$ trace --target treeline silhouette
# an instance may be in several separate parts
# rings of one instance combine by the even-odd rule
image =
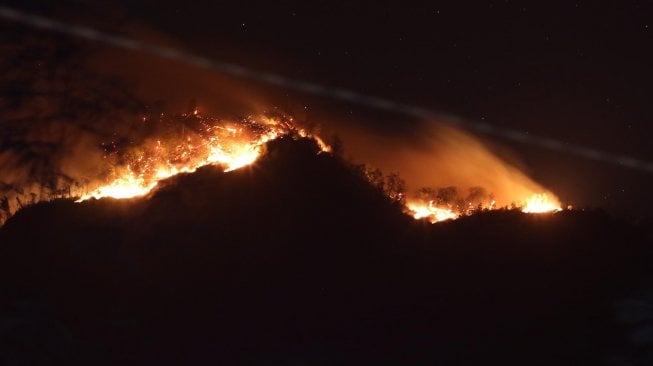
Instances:
[[[250,167],[226,173],[210,166],[164,181],[148,198],[129,200],[93,200],[78,204],[65,200],[42,203],[21,210],[0,229],[0,285],[2,290],[0,320],[0,364],[139,365],[225,364],[334,365],[384,364],[393,365],[477,365],[486,363],[512,365],[644,364],[651,361],[650,322],[652,303],[647,301],[651,238],[649,228],[621,222],[600,211],[569,211],[548,215],[528,215],[509,210],[485,211],[453,221],[433,225],[402,214],[401,196],[388,199],[388,189],[402,193],[400,181],[382,176],[370,186],[367,167],[355,167],[332,155],[319,153],[313,140],[286,137],[269,143],[263,157]]]

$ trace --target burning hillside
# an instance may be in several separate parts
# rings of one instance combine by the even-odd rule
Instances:
[[[275,105],[261,100],[242,85],[214,79],[196,70],[175,71],[175,77],[171,79],[168,67],[159,60],[133,58],[130,68],[118,63],[111,70],[120,69],[126,75],[114,76],[88,59],[107,59],[88,52],[71,40],[50,39],[18,33],[17,40],[3,45],[6,56],[1,68],[7,79],[5,98],[0,99],[0,110],[3,114],[0,136],[0,224],[24,207],[45,201],[68,199],[80,202],[107,197],[119,199],[143,196],[155,189],[160,181],[182,173],[192,172],[203,166],[218,165],[224,171],[232,171],[253,164],[265,151],[265,144],[282,136],[310,137],[319,143],[321,153],[331,150],[316,129],[309,128],[274,108],[274,113],[261,112],[261,105]],[[451,129],[436,132],[437,139],[427,141],[428,149],[416,153],[410,149],[415,143],[391,136],[381,141],[370,131],[352,132],[337,122],[329,124],[332,131],[343,139],[348,153],[347,161],[367,163],[360,172],[374,186],[405,206],[404,211],[413,217],[434,222],[471,214],[478,211],[507,207],[532,212],[546,212],[558,210],[561,204],[555,195],[483,147],[477,139],[461,131]],[[204,93],[206,98],[215,101],[217,111],[199,111],[194,101],[181,115],[179,106],[165,108],[163,102],[146,103],[150,96],[137,96],[125,80],[151,73],[148,83],[169,90],[169,86],[186,82],[185,89],[190,90],[219,89],[219,96]],[[247,106],[228,110],[239,102]],[[420,135],[431,136],[428,131],[420,131]],[[376,167],[392,173],[386,176]]]
[[[428,364],[456,360],[460,349],[476,349],[478,353],[463,356],[479,362],[492,356],[536,357],[551,360],[570,353],[568,344],[589,343],[585,359],[596,360],[595,345],[605,336],[618,339],[616,332],[587,333],[588,324],[607,324],[612,315],[602,306],[601,299],[621,289],[638,257],[645,269],[649,259],[636,250],[642,241],[633,230],[598,212],[568,211],[542,219],[513,210],[485,211],[437,225],[424,225],[403,214],[395,190],[401,186],[392,175],[384,177],[384,192],[343,160],[321,151],[315,140],[284,135],[265,144],[262,153],[250,167],[224,173],[225,166],[210,165],[160,181],[146,200],[90,199],[78,204],[69,199],[40,203],[21,211],[0,230],[0,284],[13,307],[0,307],[9,318],[0,332],[9,342],[0,344],[1,352],[19,343],[22,354],[46,354],[48,345],[71,342],[52,350],[81,357],[79,364],[138,365],[146,364],[175,365],[211,360],[223,365],[249,358],[292,360],[299,354],[314,365],[324,360],[345,364],[401,364],[411,354]],[[441,349],[434,349],[432,339],[447,341]],[[394,354],[377,352],[382,346]]]
[[[116,198],[128,198],[147,194],[162,180],[180,173],[194,172],[199,167],[210,165],[219,165],[227,172],[252,164],[262,153],[265,143],[285,135],[314,139],[322,152],[330,153],[331,149],[322,138],[295,125],[291,116],[269,116],[251,117],[235,122],[228,122],[218,119],[202,116],[195,110],[190,114],[181,116],[186,119],[191,119],[195,128],[186,130],[165,141],[158,137],[150,138],[128,154],[118,151],[113,152],[105,158],[121,160],[123,164],[114,168],[103,184],[82,195],[78,202],[93,198],[111,197]],[[472,187],[467,195],[461,196],[455,187],[436,189],[424,188],[419,190],[416,198],[407,198],[405,185],[397,173],[385,177],[380,170],[361,166],[362,173],[372,185],[384,191],[389,198],[404,203],[406,212],[417,219],[426,218],[433,223],[472,214],[477,211],[507,207],[497,205],[495,195],[481,187]],[[549,193],[533,192],[524,200],[518,197],[501,197],[502,202],[512,202],[511,209],[519,209],[527,213],[542,213],[560,210],[560,204],[557,198]]]
[[[462,130],[431,122],[418,124],[413,128],[412,135],[407,137],[376,133],[368,129],[344,127],[343,138],[348,154],[362,161],[371,162],[382,170],[398,172],[406,182],[406,202],[409,213],[417,218],[426,218],[432,222],[450,219],[480,211],[503,208],[518,209],[530,213],[540,213],[558,211],[563,205],[554,193],[532,179],[516,164],[506,160],[506,155],[514,159],[514,155],[499,154],[478,138]]]
[[[638,97],[595,75],[610,65],[587,65],[603,54],[577,36],[578,16],[592,11],[571,12],[549,27],[531,27],[552,18],[548,11],[506,4],[472,14],[467,6],[428,7],[342,4],[250,4],[235,12],[217,1],[198,6],[161,1],[117,2],[72,0],[41,6],[31,1],[14,1],[17,10],[0,4],[0,75],[0,345],[0,365],[356,365],[653,365],[652,222],[613,216],[600,209],[565,210],[571,197],[577,206],[598,205],[610,209],[610,199],[634,207],[625,195],[606,196],[616,188],[630,190],[624,175],[585,163],[602,161],[650,170],[650,164],[613,153],[641,134],[637,124]],[[635,128],[623,134],[625,115]],[[590,159],[562,161],[560,155]],[[625,12],[609,10],[621,20]],[[586,24],[610,23],[597,18]]]
[[[196,108],[192,112],[172,117],[159,116],[153,120],[143,117],[140,128],[150,128],[156,131],[137,141],[109,141],[102,144],[104,151],[101,164],[104,168],[97,176],[87,176],[56,190],[57,194],[43,197],[44,185],[31,191],[22,187],[14,191],[17,208],[51,198],[70,198],[80,202],[93,198],[98,199],[107,197],[121,199],[146,195],[154,189],[160,181],[182,173],[189,173],[208,165],[220,166],[226,173],[249,165],[256,161],[265,149],[265,143],[287,135],[313,139],[320,148],[320,152],[330,152],[331,148],[318,136],[296,125],[291,117],[281,115],[250,117],[239,120],[227,120],[201,115]],[[362,173],[372,185],[384,191],[390,199],[405,204],[405,212],[418,219],[426,218],[433,223],[500,207],[494,194],[481,187],[472,187],[467,195],[461,195],[455,187],[435,189],[425,188],[419,190],[416,196],[407,195],[403,180],[395,173],[385,177],[381,171],[362,166]],[[556,211],[560,209],[559,201],[548,193],[532,192],[525,201],[520,197],[498,197],[503,202],[513,202],[510,208],[529,213],[538,213]],[[10,197],[4,196],[2,205],[6,217],[12,213]]]
[[[458,218],[464,215],[470,215],[477,212],[497,209],[496,201],[492,199],[492,195],[487,196],[487,199],[480,199],[474,195],[478,192],[485,192],[482,188],[477,187],[470,190],[470,194],[465,198],[455,198],[452,200],[441,199],[440,192],[456,192],[455,187],[440,189],[435,195],[427,193],[426,198],[409,200],[406,206],[407,211],[417,219],[427,218],[432,223]],[[525,201],[506,207],[510,209],[519,209],[525,213],[532,213],[534,214],[556,212],[561,210],[560,205],[557,198],[551,197],[545,193],[536,193],[531,196]],[[419,192],[424,197],[425,189]]]
[[[265,143],[281,136],[291,134],[315,139],[324,153],[331,149],[318,137],[310,135],[303,129],[292,126],[292,119],[285,120],[278,118],[262,117],[257,119],[247,118],[237,122],[225,122],[220,120],[201,117],[196,109],[191,116],[182,115],[183,118],[192,118],[196,129],[185,130],[181,133],[168,139],[154,138],[146,140],[139,146],[131,150],[125,162],[124,152],[116,151],[106,156],[109,160],[115,158],[126,163],[115,167],[106,179],[106,185],[101,185],[82,195],[78,202],[93,198],[99,199],[104,197],[121,198],[129,198],[144,195],[151,191],[159,181],[181,173],[193,172],[200,167],[208,165],[217,165],[223,167],[225,172],[231,171],[251,164],[258,158]]]

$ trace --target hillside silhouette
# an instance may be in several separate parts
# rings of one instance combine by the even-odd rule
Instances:
[[[0,365],[65,365],[196,365],[211,364],[346,365],[373,364],[406,365],[477,365],[483,363],[511,365],[647,364],[651,359],[653,304],[646,286],[650,273],[650,232],[596,211],[564,211],[556,214],[530,215],[501,209],[434,225],[411,218],[342,159],[320,152],[313,140],[285,137],[267,144],[265,154],[252,166],[224,174],[218,167],[207,167],[163,181],[147,198],[127,200],[92,200],[80,204],[63,200],[37,204],[18,212],[0,231],[0,288],[2,292],[0,323]],[[639,303],[638,318],[628,317]]]

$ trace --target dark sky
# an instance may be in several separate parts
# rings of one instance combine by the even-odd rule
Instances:
[[[257,2],[241,1],[178,1],[145,0],[117,2],[101,5],[91,2],[15,2],[15,7],[47,15],[73,14],[87,25],[102,17],[151,29],[173,39],[194,53],[292,77],[351,89],[523,131],[651,161],[653,157],[653,107],[650,101],[653,82],[653,11],[647,1],[586,2],[582,1],[491,1],[487,2],[433,1],[423,3],[376,1],[372,2],[296,1]],[[641,214],[653,201],[653,175],[508,142],[501,142],[521,156],[536,180],[563,196],[584,205],[601,206],[623,213]],[[318,100],[313,97],[292,94],[301,103],[316,108],[340,109],[344,118],[373,120],[383,129],[399,128],[411,122],[405,118],[381,117],[362,107]]]

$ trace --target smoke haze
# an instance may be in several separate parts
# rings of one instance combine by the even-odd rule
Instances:
[[[287,105],[287,96],[273,95],[240,80],[149,55],[110,48],[95,48],[58,36],[16,32],[14,42],[4,44],[2,70],[8,80],[0,108],[3,113],[0,156],[0,195],[4,219],[24,205],[42,200],[83,195],[124,165],[119,154],[186,126],[170,126],[180,121],[170,117],[198,109],[214,117],[235,120],[272,111],[279,112],[278,105]],[[550,193],[517,168],[503,160],[472,135],[452,127],[424,122],[414,131],[415,139],[366,127],[362,124],[344,124],[319,115],[311,121],[295,121],[300,124],[308,123],[313,131],[320,130],[319,123],[342,139],[346,154],[352,161],[380,168],[387,173],[396,172],[406,181],[409,197],[422,187],[438,188],[456,186],[461,196],[474,187],[481,187],[501,206],[522,202],[535,193]],[[173,41],[143,29],[130,29],[134,35],[150,42],[179,48]]]

